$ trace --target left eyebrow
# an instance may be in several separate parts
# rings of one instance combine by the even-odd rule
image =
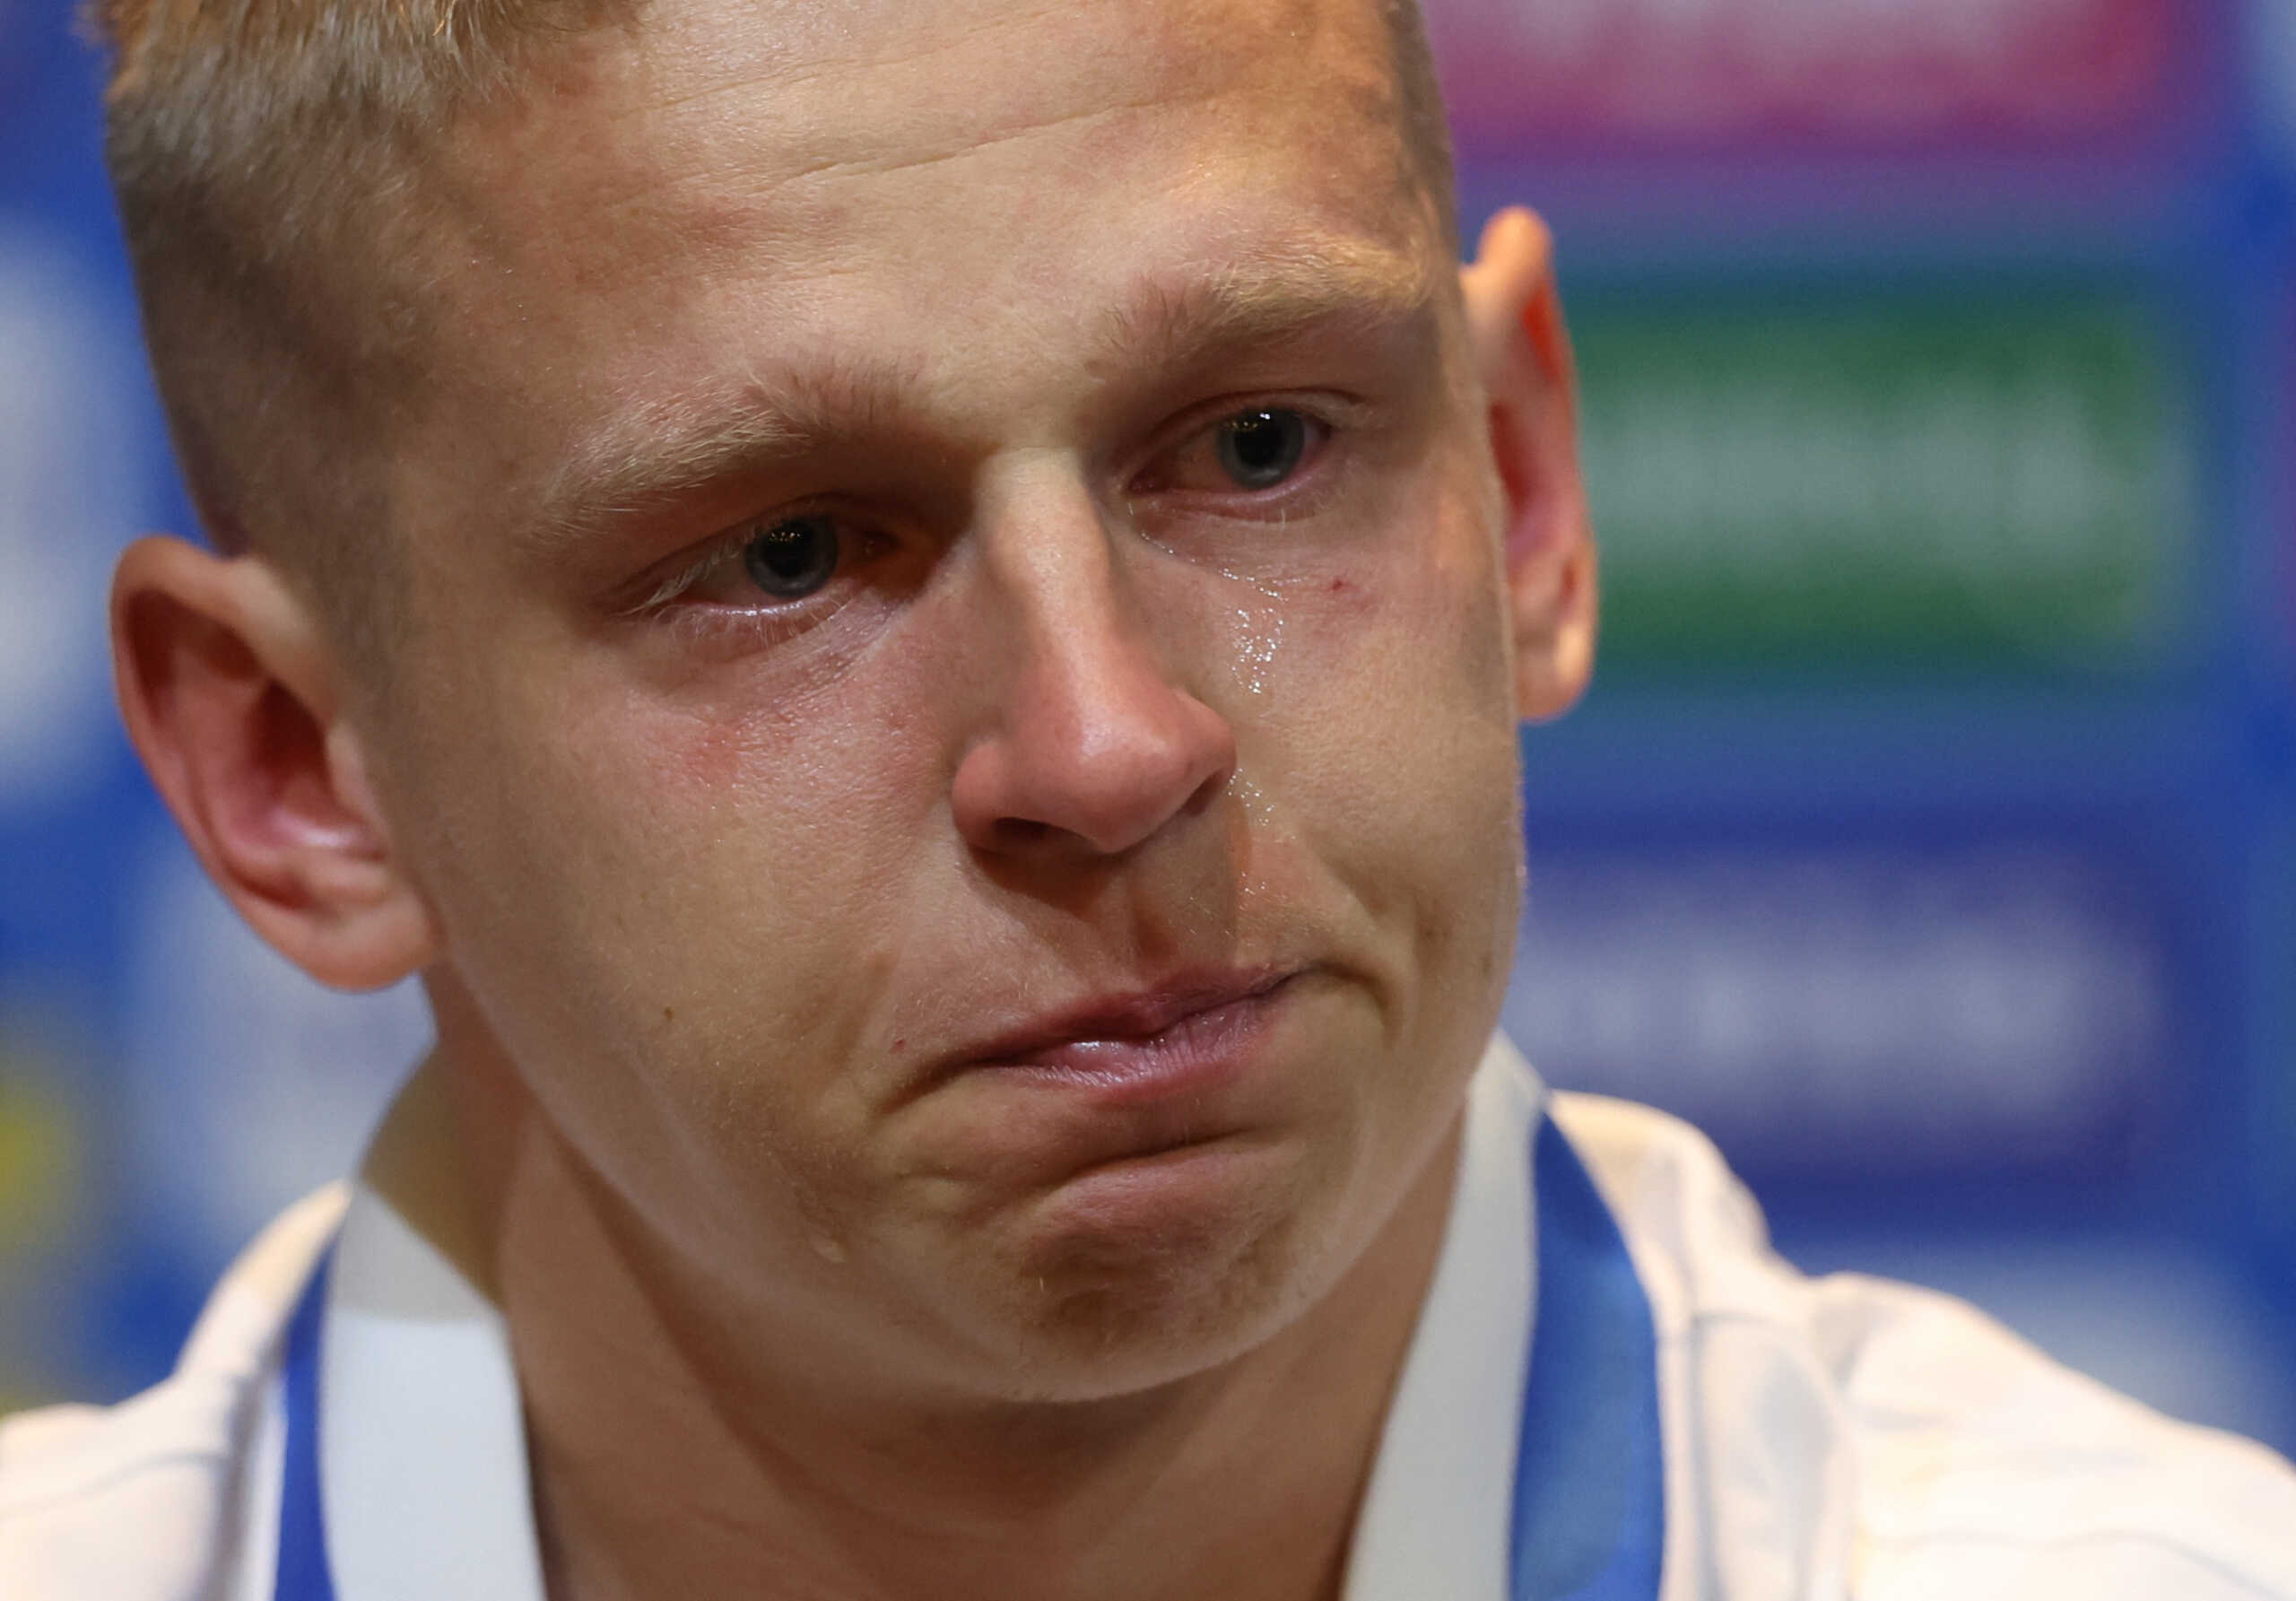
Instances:
[[[1240,259],[1204,273],[1143,277],[1104,318],[1096,341],[1101,357],[1126,369],[1184,365],[1229,349],[1262,346],[1333,326],[1360,326],[1365,333],[1424,318],[1436,306],[1442,270],[1426,253],[1335,239]]]

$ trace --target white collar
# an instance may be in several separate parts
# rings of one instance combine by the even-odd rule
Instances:
[[[1442,1249],[1393,1400],[1356,1529],[1344,1601],[1413,1601],[1429,1596],[1467,1601],[1508,1601],[1519,1403],[1527,1362],[1535,1291],[1532,1135],[1544,1099],[1544,1085],[1502,1036],[1495,1036],[1470,1086],[1459,1170]]]
[[[320,1355],[318,1421],[321,1510],[338,1601],[545,1601],[533,1518],[521,1404],[505,1324],[500,1311],[372,1188],[357,1186],[335,1247]]]
[[[357,1186],[336,1246],[320,1360],[319,1446],[323,1513],[338,1601],[544,1601],[517,1385],[502,1316],[372,1189]],[[1545,1092],[1505,1040],[1495,1038],[1471,1084],[1460,1168],[1441,1253],[1378,1447],[1350,1561],[1345,1601],[1410,1601],[1431,1595],[1463,1601],[1505,1601],[1518,1411],[1534,1307],[1531,1135]]]

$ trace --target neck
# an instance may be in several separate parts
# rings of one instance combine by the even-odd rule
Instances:
[[[434,1062],[393,1114],[369,1179],[503,1308],[525,1397],[536,1512],[552,1601],[602,1601],[692,1593],[851,1601],[1069,1601],[1223,1597],[1223,1601],[1335,1601],[1361,1494],[1448,1220],[1459,1140],[1454,1128],[1370,1248],[1331,1292],[1276,1336],[1236,1360],[1157,1389],[1109,1400],[1037,1405],[889,1395],[851,1383],[823,1384],[821,1364],[792,1362],[740,1307],[715,1304],[709,1283],[665,1271],[666,1258],[518,1093],[494,1075]]]

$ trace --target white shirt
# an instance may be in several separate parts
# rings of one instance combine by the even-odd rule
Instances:
[[[1618,1101],[1547,1092],[1502,1040],[1494,1042],[1471,1088],[1465,1150],[1440,1258],[1382,1437],[1349,1564],[1346,1601],[1506,1601],[1518,1397],[1535,1322],[1533,1128],[1550,1113],[1593,1174],[1648,1296],[1657,1342],[1666,1513],[1662,1601],[2296,1601],[2296,1471],[2262,1447],[2169,1421],[2059,1368],[1966,1305],[1921,1290],[1848,1275],[1810,1281],[1770,1253],[1752,1203],[1700,1135],[1662,1114]],[[283,1458],[281,1336],[316,1259],[337,1240],[319,1363],[321,1499],[339,1601],[544,1601],[516,1378],[500,1315],[371,1190],[353,1181],[310,1197],[278,1219],[222,1280],[170,1379],[116,1408],[55,1407],[0,1424],[0,1598],[22,1601],[270,1601]]]

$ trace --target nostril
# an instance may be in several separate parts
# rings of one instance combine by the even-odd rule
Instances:
[[[1048,823],[1017,817],[1005,817],[996,820],[994,831],[998,846],[1008,848],[1018,848],[1038,844],[1048,837],[1052,831]]]

